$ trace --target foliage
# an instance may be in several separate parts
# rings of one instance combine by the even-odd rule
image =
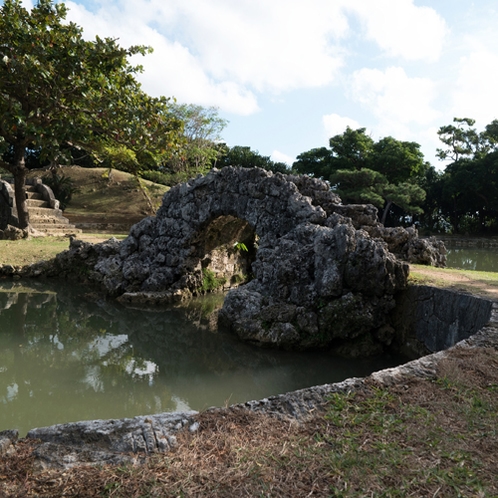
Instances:
[[[169,158],[163,168],[171,172],[192,171],[203,173],[213,166],[223,152],[219,145],[222,130],[226,127],[227,121],[218,116],[218,110],[214,107],[205,108],[199,105],[170,103],[170,112],[178,119],[184,123],[183,135],[185,140],[176,154]]]
[[[447,147],[446,149],[437,149],[437,157],[442,160],[450,159],[455,162],[465,158],[481,158],[497,148],[498,140],[498,119],[491,122],[483,132],[477,132],[473,126],[476,120],[469,118],[458,118],[454,117],[453,122],[457,124],[443,126],[439,128],[438,132],[439,138]]]
[[[258,151],[253,151],[249,146],[235,146],[231,148],[226,148],[225,153],[220,158],[218,162],[218,167],[231,166],[248,168],[257,167],[276,173],[289,173],[289,169],[285,163],[277,162],[272,161],[270,157],[260,155]]]
[[[407,214],[412,216],[423,213],[421,205],[426,195],[420,182],[430,166],[424,161],[419,144],[412,142],[399,141],[391,137],[386,137],[376,142],[366,134],[365,127],[354,130],[348,127],[343,134],[332,137],[329,142],[330,148],[319,148],[300,154],[292,167],[296,172],[323,178],[329,181],[332,187],[340,196],[344,202],[361,203],[370,203],[379,208],[381,221],[385,224],[389,213],[392,218],[391,223],[399,223]],[[395,218],[393,209],[396,205],[399,211]]]
[[[429,221],[433,227],[438,224],[434,220],[442,219],[447,227],[454,233],[498,233],[498,146],[498,121],[494,120],[480,133],[473,126],[475,120],[468,118],[454,118],[455,125],[442,126],[438,132],[441,140],[448,148],[438,150],[438,156],[445,160],[452,160],[441,175],[433,175],[427,184],[430,191],[429,201],[433,204],[429,207],[433,217]]]
[[[0,111],[2,118],[0,125],[0,140],[1,166],[13,173],[20,224],[22,228],[29,226],[29,216],[25,201],[26,151],[36,151],[40,161],[52,163],[64,162],[73,148],[93,152],[99,160],[117,160],[129,171],[136,172],[144,165],[150,167],[176,147],[182,123],[168,112],[168,100],[164,98],[151,98],[142,91],[133,75],[142,69],[127,62],[130,56],[148,53],[148,47],[138,46],[122,49],[114,39],[97,37],[93,42],[83,39],[82,29],[73,23],[64,23],[67,11],[63,3],[54,4],[51,0],[41,0],[29,11],[22,6],[21,0],[5,0],[0,11]]]
[[[343,202],[361,204],[370,203],[381,209],[385,202],[383,195],[383,191],[387,184],[386,178],[379,172],[366,168],[359,170],[339,170],[330,176],[330,182],[333,188],[341,198]]]
[[[248,249],[246,244],[242,242],[235,242],[233,247],[234,247],[235,250],[243,252],[248,252]]]
[[[201,293],[213,292],[223,287],[227,280],[223,277],[217,278],[215,272],[207,268],[202,268],[202,283],[200,289],[199,289]]]
[[[56,199],[59,200],[61,209],[64,211],[67,206],[70,202],[72,198],[73,194],[79,191],[78,187],[74,183],[74,182],[71,178],[66,176],[63,173],[59,174],[54,171],[51,175],[47,175],[42,178],[43,182],[51,188],[53,192]]]

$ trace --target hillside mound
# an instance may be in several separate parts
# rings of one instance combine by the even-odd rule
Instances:
[[[144,180],[140,180],[140,185],[135,177],[128,173],[114,169],[102,168],[84,168],[77,166],[69,166],[61,169],[59,172],[72,179],[78,190],[74,193],[70,203],[64,212],[64,216],[68,218],[72,224],[82,228],[100,230],[107,229],[121,231],[127,231],[131,226],[147,216],[154,215],[161,203],[162,197],[169,187]],[[28,176],[44,176],[50,173],[46,170],[32,170]]]

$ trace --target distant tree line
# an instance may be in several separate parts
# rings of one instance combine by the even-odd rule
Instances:
[[[442,127],[437,131],[443,147],[436,152],[440,160],[450,161],[442,172],[424,160],[418,143],[400,141],[388,136],[376,141],[366,134],[365,127],[354,130],[348,127],[344,133],[330,138],[329,147],[316,148],[299,155],[292,168],[298,173],[312,175],[327,180],[345,203],[371,203],[379,209],[379,220],[389,226],[416,224],[425,233],[498,234],[498,120],[494,120],[480,133],[474,127],[475,120],[468,118],[455,118],[453,124]]]

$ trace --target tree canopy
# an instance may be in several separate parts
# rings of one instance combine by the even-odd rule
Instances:
[[[422,214],[421,206],[426,194],[419,184],[429,166],[424,160],[419,144],[412,142],[400,141],[388,136],[376,142],[367,134],[365,127],[354,130],[348,127],[344,133],[330,138],[329,142],[330,148],[317,148],[300,154],[292,168],[299,173],[312,175],[329,181],[332,189],[336,190],[344,202],[363,203],[370,203],[381,209],[381,221],[385,223],[393,205],[397,206],[406,214]]]
[[[191,104],[178,104],[174,102],[170,104],[170,112],[185,124],[183,134],[185,139],[181,147],[174,156],[169,157],[163,168],[173,172],[190,171],[197,173],[203,173],[214,165],[223,152],[219,144],[221,140],[221,132],[227,126],[227,121],[219,116],[217,108],[213,107],[205,108],[199,105]]]
[[[247,146],[235,146],[231,148],[226,147],[224,152],[221,156],[218,164],[220,167],[227,166],[236,166],[248,168],[257,167],[265,169],[273,172],[288,173],[289,169],[285,163],[272,161],[270,156],[264,156]]]
[[[444,220],[446,229],[456,233],[483,233],[496,232],[498,228],[498,145],[498,120],[494,120],[480,132],[474,128],[475,121],[470,118],[454,118],[453,124],[440,127],[438,132],[440,139],[446,148],[438,150],[438,157],[443,160],[450,160],[443,172],[432,176],[427,186],[431,191],[430,198],[436,198],[437,202],[432,201],[431,211],[432,219],[428,221],[436,228],[438,220]]]
[[[5,0],[0,10],[0,138],[1,166],[13,174],[19,222],[21,228],[29,227],[29,215],[25,203],[26,156],[30,150],[39,151],[40,159],[52,162],[62,161],[70,147],[91,150],[98,159],[113,158],[122,162],[133,173],[145,164],[157,163],[177,147],[181,135],[182,121],[169,112],[168,99],[151,97],[144,93],[134,76],[142,68],[129,64],[129,57],[136,54],[145,54],[150,50],[142,45],[122,49],[113,38],[98,38],[86,42],[78,25],[64,22],[67,10],[64,4],[41,0],[30,10],[23,8],[20,0]]]

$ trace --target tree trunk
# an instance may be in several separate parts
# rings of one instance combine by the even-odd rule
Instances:
[[[392,205],[392,201],[387,201],[386,207],[384,209],[381,221],[381,222],[384,226],[385,224],[389,210]]]
[[[15,162],[11,172],[14,177],[15,198],[18,218],[19,222],[19,228],[26,229],[29,227],[29,214],[26,199],[26,191],[25,184],[28,170],[25,165],[25,147],[15,147],[14,151],[15,155]]]

